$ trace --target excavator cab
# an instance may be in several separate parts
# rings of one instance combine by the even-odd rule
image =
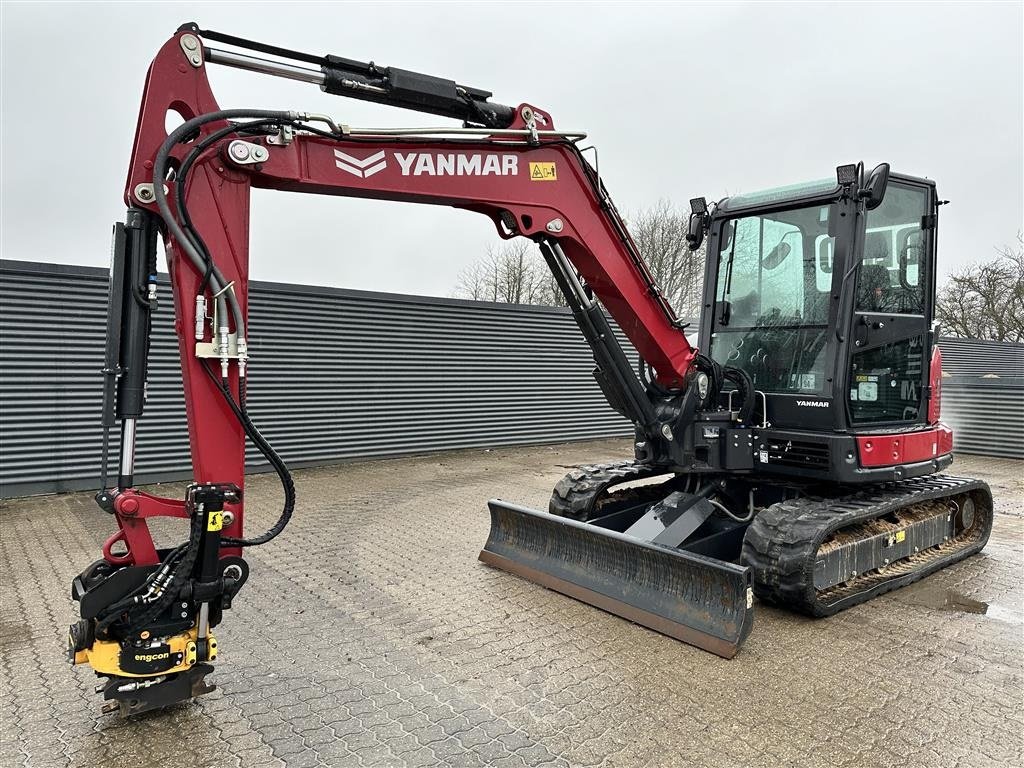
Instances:
[[[864,187],[827,180],[727,198],[718,203],[708,221],[708,265],[705,288],[705,314],[698,345],[720,364],[745,370],[759,394],[757,406],[763,425],[821,433],[907,427],[926,423],[933,330],[932,326],[936,196],[933,182],[892,173],[874,206],[862,194]]]
[[[938,423],[934,406],[941,374],[933,319],[937,197],[933,181],[892,173],[884,163],[865,178],[860,166],[841,166],[836,178],[725,198],[708,214],[703,200],[693,201],[693,219],[707,235],[707,267],[699,347],[720,365],[743,370],[753,383],[757,424],[772,435],[771,445],[759,453],[763,470],[784,474],[820,471],[822,478],[853,483],[906,476],[906,466],[888,478],[877,477],[878,462],[867,462],[854,436],[865,432],[913,430]],[[936,462],[930,472],[949,464],[949,444],[923,457]],[[690,235],[691,248],[703,238]],[[735,394],[725,388],[726,405]]]

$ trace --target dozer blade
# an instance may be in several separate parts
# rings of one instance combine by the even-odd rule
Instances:
[[[611,530],[496,500],[489,501],[491,527],[487,542],[479,557],[481,561],[725,658],[732,658],[748,635],[753,623],[752,592],[749,568],[650,543]]]

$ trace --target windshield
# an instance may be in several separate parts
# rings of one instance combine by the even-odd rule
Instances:
[[[825,345],[834,252],[834,237],[829,234],[829,221],[836,213],[831,205],[817,205],[792,210],[739,217],[725,222],[721,233],[716,291],[716,307],[710,353],[721,364],[744,369],[752,377],[757,388],[764,391],[819,393],[824,387]]]

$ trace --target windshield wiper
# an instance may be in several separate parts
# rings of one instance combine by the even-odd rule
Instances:
[[[726,273],[720,302],[721,306],[719,317],[719,325],[728,325],[731,307],[731,303],[726,300],[726,296],[731,294],[731,285],[733,270],[735,251],[738,235],[738,229],[737,224],[735,221],[732,226],[732,242],[730,247],[730,251],[726,267]]]

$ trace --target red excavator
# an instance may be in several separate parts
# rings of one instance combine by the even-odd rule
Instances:
[[[724,657],[733,656],[752,628],[753,598],[821,617],[897,588],[981,550],[992,525],[992,494],[981,481],[937,474],[952,462],[952,434],[939,420],[941,365],[933,316],[938,200],[933,181],[845,164],[828,180],[727,198],[715,204],[693,199],[687,240],[694,250],[706,241],[707,267],[698,351],[650,274],[576,132],[558,130],[546,109],[496,104],[486,91],[416,72],[266,45],[186,24],[162,47],[148,72],[125,191],[127,218],[114,226],[103,415],[106,431],[121,422],[117,483],[107,482],[108,440],[104,440],[102,489],[95,498],[119,525],[98,559],[72,582],[81,617],[70,629],[70,656],[106,679],[100,686],[108,709],[133,714],[203,694],[218,650],[213,631],[249,576],[243,551],[277,537],[292,515],[296,494],[287,467],[250,420],[246,404],[249,199],[252,187],[451,206],[487,215],[503,238],[526,237],[536,242],[595,356],[594,376],[611,406],[636,426],[633,459],[575,469],[556,485],[547,513],[491,500],[491,532],[479,559]],[[195,480],[182,500],[157,497],[133,487],[136,424],[144,407],[151,314],[156,310],[156,253],[162,238],[170,270]],[[398,129],[355,128],[320,113],[220,108],[209,88],[207,67],[221,65],[316,84],[326,92],[461,120],[441,127]],[[278,523],[257,537],[243,533],[244,442],[248,437],[280,476],[286,498]],[[189,538],[174,548],[157,549],[146,524],[161,515],[189,520]],[[635,369],[621,347],[608,314],[639,354]],[[169,132],[164,128],[169,111],[185,121]]]

